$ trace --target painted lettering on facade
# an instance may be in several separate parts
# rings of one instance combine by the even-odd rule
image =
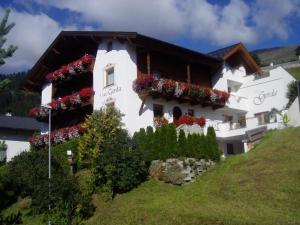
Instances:
[[[264,101],[266,98],[273,97],[277,95],[277,90],[273,89],[272,91],[268,92],[262,91],[253,98],[253,103],[256,105],[261,105]]]
[[[106,89],[101,93],[101,97],[106,97],[111,96],[121,91],[121,87],[119,86],[114,86],[116,87],[111,87],[107,89]]]

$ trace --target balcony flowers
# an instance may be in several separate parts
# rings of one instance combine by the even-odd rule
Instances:
[[[206,119],[203,117],[196,118],[191,116],[186,115],[182,115],[184,116],[181,116],[178,120],[176,124],[177,126],[182,125],[191,125],[196,124],[200,126],[202,129],[206,124]]]
[[[80,75],[85,73],[89,71],[95,60],[95,57],[91,55],[87,54],[82,57],[81,58],[66,65],[61,66],[60,68],[46,75],[46,79],[50,82],[57,82],[66,80],[70,79],[76,75]]]
[[[59,144],[72,139],[80,137],[84,132],[84,129],[81,124],[80,124],[64,128],[57,130],[51,132],[51,143],[54,144]],[[43,147],[48,145],[49,134],[44,134],[42,135],[37,135],[30,137],[29,141],[32,146],[39,147]]]
[[[168,124],[168,120],[164,117],[162,116],[160,117],[154,117],[153,122],[155,127],[159,127],[165,124]]]
[[[54,100],[48,104],[52,109],[55,112],[60,112],[64,111],[68,109],[79,107],[86,103],[88,103],[93,95],[94,95],[94,92],[92,88],[84,88],[77,92],[76,92],[70,95],[59,98]],[[48,115],[48,110],[42,107],[35,107],[29,111],[29,115],[39,120],[41,120],[45,119]]]
[[[148,91],[160,93],[165,96],[172,97],[180,99],[180,98],[184,98],[188,100],[202,104],[206,103],[220,107],[224,106],[229,97],[229,93],[217,89],[205,88],[198,85],[185,83],[186,82],[180,82],[169,79],[157,78],[152,75],[142,76],[137,78],[133,83],[133,90],[139,94],[145,91]]]

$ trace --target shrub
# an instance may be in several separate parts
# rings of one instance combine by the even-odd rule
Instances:
[[[293,81],[289,83],[288,86],[288,90],[286,94],[286,96],[289,100],[288,105],[287,103],[287,108],[292,104],[297,97],[298,95],[297,85],[297,81]]]
[[[182,130],[180,130],[178,138],[178,145],[177,152],[177,156],[188,156],[188,151],[187,140],[185,134],[186,133]]]
[[[94,111],[91,115],[87,116],[86,120],[83,126],[86,130],[83,136],[79,142],[79,156],[81,162],[91,162],[99,157],[100,153],[104,150],[104,146],[107,145],[107,141],[112,143],[116,141],[116,135],[120,130],[122,125],[121,120],[121,113],[116,109],[112,106],[106,106],[108,107],[102,108],[98,111]]]
[[[115,141],[103,146],[103,150],[100,156],[96,159],[94,171],[94,176],[95,184],[105,190],[110,191],[113,197],[118,193],[126,192],[130,190],[138,185],[146,179],[147,175],[147,169],[145,164],[142,158],[142,154],[135,148],[130,138],[125,130],[121,130],[117,132]]]
[[[208,158],[214,161],[219,161],[221,156],[219,148],[216,137],[215,131],[213,127],[209,127],[207,131],[207,142],[208,154]]]

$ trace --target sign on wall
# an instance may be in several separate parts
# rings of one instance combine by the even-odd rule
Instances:
[[[119,86],[114,86],[112,87],[111,87],[107,89],[106,89],[101,93],[101,97],[106,97],[111,96],[121,91],[121,87]]]
[[[264,102],[266,98],[268,98],[276,96],[278,91],[275,89],[271,90],[273,91],[268,92],[262,91],[253,98],[253,103],[256,105],[260,105],[264,103],[262,102]]]

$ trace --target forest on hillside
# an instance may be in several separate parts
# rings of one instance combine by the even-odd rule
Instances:
[[[19,72],[21,73],[5,74],[0,74],[0,115],[6,114],[7,112],[11,112],[15,116],[28,116],[29,109],[35,106],[40,104],[40,94],[27,91],[21,89],[22,84],[26,78],[27,72]]]

